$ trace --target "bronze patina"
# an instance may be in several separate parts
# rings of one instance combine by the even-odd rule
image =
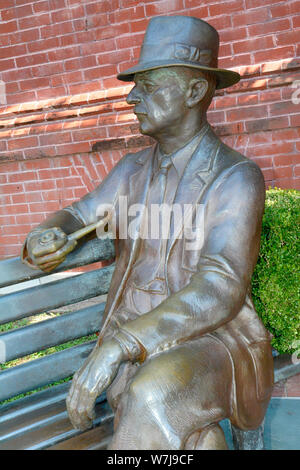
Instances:
[[[96,397],[106,390],[109,403],[115,412],[114,433],[109,449],[226,449],[227,445],[219,421],[227,417],[238,429],[249,430],[257,428],[262,421],[271,395],[273,380],[273,365],[269,335],[255,312],[250,293],[250,282],[259,252],[261,227],[265,196],[264,180],[261,171],[254,163],[221,142],[207,122],[206,114],[216,88],[224,88],[236,84],[240,77],[234,72],[217,68],[219,40],[217,31],[201,19],[183,16],[161,17],[152,18],[147,29],[138,65],[120,74],[118,79],[136,82],[126,101],[133,106],[142,133],[153,137],[157,142],[153,147],[124,156],[98,188],[79,201],[55,214],[29,234],[23,250],[23,260],[46,271],[52,271],[76,245],[76,238],[70,234],[97,222],[100,206],[111,207],[118,216],[121,211],[120,198],[126,198],[129,207],[139,204],[142,208],[135,220],[134,236],[121,237],[117,216],[116,237],[116,265],[109,292],[99,340],[92,353],[74,377],[67,401],[69,416],[75,428],[85,429],[91,426]],[[162,204],[175,208],[192,207],[192,229],[202,232],[201,243],[190,248],[190,235],[183,229],[184,221],[172,213],[167,224],[167,236],[143,236],[151,224],[145,215],[153,207]],[[202,217],[196,218],[196,207],[201,207]]]

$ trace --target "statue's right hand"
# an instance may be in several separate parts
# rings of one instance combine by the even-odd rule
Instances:
[[[51,271],[56,268],[59,264],[63,262],[67,254],[73,250],[77,244],[76,240],[70,240],[63,230],[58,227],[54,227],[52,228],[38,228],[29,233],[26,242],[27,255],[31,263],[40,269],[47,272]]]

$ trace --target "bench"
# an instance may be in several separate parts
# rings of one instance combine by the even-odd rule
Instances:
[[[45,449],[54,450],[88,450],[105,449],[113,433],[113,414],[103,393],[97,400],[94,424],[92,429],[84,432],[74,429],[68,418],[65,405],[65,401],[71,381],[52,385],[72,376],[90,353],[96,340],[89,340],[80,344],[5,369],[0,372],[0,403],[28,392],[35,392],[0,405],[0,450],[41,450]],[[33,270],[22,264],[18,257],[0,261],[0,325],[5,324],[71,305],[107,294],[115,264],[70,276],[66,274],[55,280],[26,288],[24,282],[44,278],[46,274],[38,270]],[[91,305],[66,313],[21,327],[4,331],[0,335],[0,363],[10,361],[80,338],[95,334],[99,329],[104,306],[103,302]],[[89,265],[106,260],[112,260],[114,256],[114,246],[112,241],[108,239],[102,240],[94,239],[88,241],[71,253],[55,273],[63,273],[73,268]],[[263,424],[258,430],[245,432],[229,427],[234,449],[263,449]],[[300,364],[293,364],[289,355],[275,357],[275,382],[280,381],[300,372]],[[19,284],[20,290],[4,293],[2,288]]]

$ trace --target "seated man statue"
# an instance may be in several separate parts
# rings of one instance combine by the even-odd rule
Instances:
[[[157,143],[151,147],[125,156],[95,190],[70,206],[56,213],[28,235],[22,258],[46,271],[54,269],[77,244],[67,235],[98,220],[98,207],[112,207],[116,213],[116,265],[108,295],[99,341],[84,364],[74,376],[67,400],[68,414],[75,428],[86,429],[92,426],[96,398],[104,391],[115,414],[113,436],[108,449],[226,449],[227,445],[219,422],[227,417],[236,428],[250,431],[261,424],[271,395],[273,380],[273,365],[269,334],[258,317],[251,299],[251,277],[258,258],[265,193],[264,178],[256,164],[222,143],[207,122],[206,113],[216,90],[238,83],[240,76],[235,72],[217,68],[219,39],[217,31],[207,23],[197,18],[181,16],[151,18],[146,32],[138,65],[118,75],[119,80],[136,82],[126,101],[134,106],[141,133],[155,138]],[[175,208],[192,207],[190,231],[184,229],[184,220],[172,211],[167,226],[167,236],[141,236],[150,225],[150,207],[163,205]],[[129,208],[138,204],[141,208],[127,237],[120,237],[119,214],[125,197]],[[50,228],[53,233],[53,243],[48,251],[38,246],[41,235]],[[202,243],[191,243],[191,233],[202,233]],[[196,207],[201,208],[202,217],[197,217]]]

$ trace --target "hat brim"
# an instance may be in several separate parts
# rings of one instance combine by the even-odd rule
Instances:
[[[138,64],[118,74],[117,77],[119,80],[127,82],[134,81],[134,75],[140,72],[144,72],[157,69],[159,68],[175,66],[182,66],[189,67],[214,73],[217,77],[217,84],[216,89],[222,89],[227,88],[239,82],[241,78],[239,74],[236,72],[224,69],[213,68],[200,65],[198,63],[186,61],[184,62],[174,59],[172,60],[167,60],[156,62],[151,62]]]

